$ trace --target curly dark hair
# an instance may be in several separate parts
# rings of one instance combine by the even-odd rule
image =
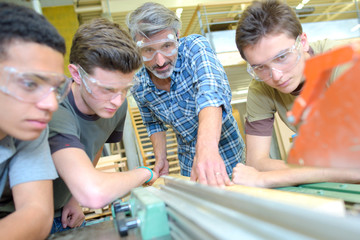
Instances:
[[[33,42],[46,45],[63,54],[64,55],[66,51],[65,42],[63,38],[51,23],[43,16],[29,8],[10,3],[1,2],[0,5],[0,59],[6,58],[7,54],[6,50],[8,45],[13,41]]]

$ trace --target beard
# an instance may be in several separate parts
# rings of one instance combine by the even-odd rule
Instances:
[[[165,62],[162,66],[156,65],[149,67],[147,67],[148,70],[158,78],[161,79],[166,79],[170,77],[174,70],[174,67],[177,60],[177,56],[173,61],[169,61]],[[160,71],[156,69],[163,67],[167,66],[168,66],[168,70]]]

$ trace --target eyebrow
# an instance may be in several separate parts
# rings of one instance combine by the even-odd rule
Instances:
[[[172,43],[170,44],[175,44],[175,42],[171,40],[168,41],[160,42],[152,44],[150,44],[146,46],[142,47],[142,49],[150,48],[154,49],[154,46],[160,46],[160,48],[167,44]]]
[[[100,81],[96,79],[91,77],[91,78],[95,80],[99,86],[106,88],[121,89],[129,88],[133,86],[135,84],[131,82],[126,85],[120,84],[118,84],[122,86],[113,86],[104,84]]]
[[[51,78],[41,75],[37,73],[22,73],[23,76],[27,77],[31,77],[36,78],[42,80],[46,82],[48,82],[52,83]]]
[[[264,61],[265,63],[269,61],[270,60],[276,59],[277,58],[281,55],[289,51],[293,46],[290,47],[282,50],[281,50],[274,56]],[[263,63],[258,64],[250,65],[251,67],[255,67],[260,66],[265,64]]]

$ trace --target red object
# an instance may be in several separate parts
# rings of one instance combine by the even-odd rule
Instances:
[[[351,45],[345,46],[307,60],[305,69],[306,83],[299,97],[295,100],[292,111],[288,112],[288,116],[294,120],[294,124],[300,124],[299,130],[293,146],[289,153],[287,162],[291,164],[297,164],[310,166],[327,167],[360,168],[360,41]],[[349,69],[344,73],[328,88],[326,88],[326,83],[331,75],[331,72],[334,67],[348,62],[354,63]]]

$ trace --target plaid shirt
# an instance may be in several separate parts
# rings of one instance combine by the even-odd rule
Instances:
[[[232,109],[230,104],[231,98],[231,92],[227,77],[222,66],[208,42],[203,36],[197,35],[192,35],[182,38],[181,37],[178,52],[178,57],[171,78],[171,83],[170,92],[157,89],[151,80],[145,66],[137,74],[140,81],[132,90],[132,94],[138,105],[141,115],[149,136],[155,133],[167,130],[165,124],[170,125],[174,130],[176,134],[178,143],[178,154],[181,170],[181,174],[185,176],[190,176],[194,156],[197,137],[198,125],[198,115],[201,110],[207,107],[222,107],[222,125],[221,138],[219,144],[219,151],[221,156],[224,160],[227,172],[231,176],[233,167],[242,159],[244,144],[242,139],[236,122],[232,114]]]

